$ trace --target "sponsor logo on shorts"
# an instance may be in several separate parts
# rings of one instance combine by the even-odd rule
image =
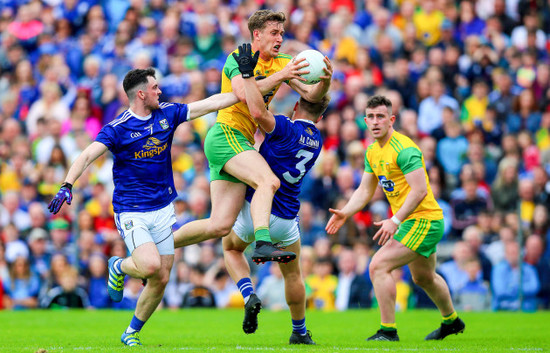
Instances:
[[[131,230],[129,229],[133,228],[133,222],[134,221],[130,220],[126,222],[125,221],[124,226],[126,230]]]

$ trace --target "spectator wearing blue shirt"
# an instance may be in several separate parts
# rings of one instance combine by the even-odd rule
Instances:
[[[526,263],[521,263],[522,272],[520,275],[520,247],[518,243],[514,242],[508,242],[505,246],[505,259],[493,268],[491,279],[493,294],[493,301],[492,306],[493,310],[508,310],[515,311],[519,310],[528,311],[535,311],[537,307],[536,295],[538,294],[540,287],[540,283],[537,275],[536,270],[533,266]],[[523,303],[520,302],[520,290],[523,297]]]
[[[443,168],[446,173],[457,177],[461,169],[463,162],[463,158],[468,149],[469,144],[467,139],[461,134],[461,127],[460,123],[456,121],[451,121],[445,128],[445,137],[441,139],[437,146],[437,158],[443,166]]]
[[[419,105],[418,124],[419,131],[425,134],[431,134],[433,130],[442,125],[442,116],[444,107],[449,107],[456,111],[459,107],[458,102],[452,97],[445,94],[445,87],[442,81],[436,80],[438,81],[431,82],[430,92],[430,96],[423,100]]]

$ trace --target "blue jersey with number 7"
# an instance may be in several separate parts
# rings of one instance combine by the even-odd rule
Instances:
[[[320,153],[322,146],[322,136],[312,121],[299,119],[292,120],[282,115],[275,115],[276,124],[274,130],[270,133],[266,133],[265,139],[260,148],[260,153],[265,159],[276,176],[280,179],[281,185],[274,197],[271,214],[286,219],[295,219],[301,206],[298,198],[303,178],[313,166]],[[246,201],[251,201],[254,190],[248,186],[246,197]]]

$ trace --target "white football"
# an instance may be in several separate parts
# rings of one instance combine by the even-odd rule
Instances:
[[[297,55],[293,60],[297,60],[305,57],[305,62],[309,63],[309,65],[299,70],[302,71],[309,71],[309,73],[300,75],[307,80],[303,83],[310,85],[320,82],[320,76],[326,75],[324,69],[326,66],[324,60],[324,55],[316,50],[304,50]]]

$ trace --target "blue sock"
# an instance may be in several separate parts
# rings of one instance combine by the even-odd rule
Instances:
[[[140,331],[145,323],[145,321],[142,321],[139,319],[134,315],[132,319],[130,324],[126,330],[126,333],[132,333],[138,331]]]
[[[238,281],[237,285],[243,297],[245,303],[247,303],[248,299],[249,299],[250,295],[254,293],[254,291],[251,280],[250,278],[242,278],[242,279]]]
[[[119,259],[115,261],[113,265],[114,270],[117,275],[121,275],[125,273],[122,271],[121,266],[123,259]]]
[[[305,316],[304,318],[300,320],[296,320],[292,319],[292,322],[293,332],[299,333],[301,335],[306,335],[307,331],[305,321]]]

